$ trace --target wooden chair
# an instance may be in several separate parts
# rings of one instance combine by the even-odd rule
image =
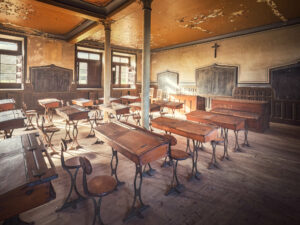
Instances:
[[[163,94],[162,89],[157,89],[157,91],[156,98],[152,98],[152,102],[163,100]]]
[[[35,110],[29,110],[28,111],[27,106],[23,101],[22,107],[26,117],[27,118],[26,123],[26,129],[24,130],[32,130],[36,129],[32,122],[34,116],[37,117],[37,111]]]
[[[40,118],[39,114],[37,114],[36,119],[36,123],[38,130],[42,133],[43,137],[44,140],[46,144],[45,146],[50,148],[53,151],[49,154],[53,155],[54,154],[58,154],[58,153],[51,142],[52,142],[52,138],[55,133],[61,130],[55,126],[52,122],[48,122],[46,123],[45,117],[43,114],[41,117],[41,122],[40,124],[39,119],[40,121],[39,116]]]
[[[184,185],[179,182],[177,175],[177,171],[178,161],[186,160],[190,155],[184,151],[176,149],[171,149],[171,146],[173,146],[177,144],[177,141],[175,137],[171,135],[165,134],[164,137],[169,143],[169,147],[168,154],[172,163],[173,167],[173,174],[171,184],[165,195],[168,195],[175,192],[180,193],[184,190]],[[173,161],[173,160],[175,160],[175,165]],[[176,184],[175,182],[176,180]]]
[[[95,211],[92,225],[94,225],[97,217],[99,224],[103,224],[101,217],[100,210],[102,197],[106,196],[107,195],[115,190],[117,186],[117,181],[111,176],[103,175],[94,177],[88,181],[87,180],[87,175],[90,175],[92,172],[92,167],[90,162],[87,158],[83,157],[80,157],[80,163],[83,170],[83,185],[84,191],[87,196],[93,200],[94,205],[94,209]],[[96,198],[98,198],[98,201],[96,201]]]
[[[62,139],[61,144],[61,163],[62,167],[69,175],[71,180],[71,184],[69,192],[63,204],[56,212],[58,212],[62,210],[71,206],[73,207],[71,208],[76,208],[76,205],[78,201],[86,199],[79,192],[77,188],[76,181],[76,179],[78,172],[81,167],[80,161],[80,157],[73,157],[66,160],[64,158],[64,153],[67,149],[67,145],[65,140]],[[73,190],[74,189],[77,196],[77,198],[71,201],[70,202],[70,198]],[[71,170],[75,170],[75,174],[72,174]]]

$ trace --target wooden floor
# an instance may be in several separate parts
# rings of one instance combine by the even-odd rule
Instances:
[[[165,196],[166,186],[170,183],[172,172],[171,168],[161,168],[162,159],[151,164],[157,171],[154,177],[144,179],[142,194],[144,202],[151,207],[143,212],[144,219],[134,218],[124,224],[169,225],[191,225],[195,224],[226,225],[250,225],[267,224],[271,225],[300,224],[300,127],[272,123],[269,130],[262,134],[249,132],[250,148],[243,148],[243,153],[234,153],[230,150],[231,161],[220,162],[221,169],[208,170],[207,165],[211,157],[211,148],[209,144],[205,144],[206,150],[199,153],[198,166],[203,178],[199,181],[187,182],[186,178],[191,169],[191,159],[179,163],[178,170],[179,178],[186,187],[185,193],[178,195]],[[35,221],[37,225],[62,225],[66,224],[91,225],[93,216],[93,205],[91,200],[82,201],[76,209],[69,208],[57,214],[55,210],[60,207],[68,192],[70,183],[68,175],[61,167],[59,155],[53,157],[59,176],[53,183],[57,195],[56,199],[47,204],[22,214],[21,219],[28,221]],[[101,215],[105,224],[123,224],[122,220],[133,199],[133,182],[135,170],[135,165],[120,154],[118,172],[119,179],[127,183],[110,195],[103,198]],[[79,155],[88,157],[91,161],[94,169],[91,176],[105,174],[110,175],[110,169],[111,149],[106,144],[100,145],[93,145],[97,138],[86,139],[89,130],[88,123],[81,123],[79,131],[79,142],[84,147],[76,151],[68,151],[65,155],[69,157]],[[60,133],[55,135],[55,144],[59,143],[60,138],[64,136],[64,123],[59,117],[55,117],[55,122],[61,129]],[[177,148],[185,149],[186,139],[176,136],[178,140]],[[233,132],[229,131],[229,146],[233,149]],[[222,156],[222,146],[217,146],[217,156]],[[82,176],[80,172],[77,182],[82,193],[81,183]],[[22,129],[15,131],[15,135],[23,133]],[[243,135],[240,135],[240,143],[243,139]]]

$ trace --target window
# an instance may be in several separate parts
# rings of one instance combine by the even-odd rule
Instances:
[[[23,67],[22,46],[22,41],[13,40],[5,39],[0,38],[0,88],[21,88],[23,77]]]
[[[102,61],[102,53],[98,52],[91,52],[86,49],[82,50],[81,50],[77,48],[76,57],[77,84],[79,88],[100,88],[101,86],[101,81]],[[91,51],[93,51],[92,48]]]
[[[135,63],[136,55],[132,54],[127,54],[114,52],[112,58],[112,81],[113,87],[128,87],[135,84],[136,74]]]

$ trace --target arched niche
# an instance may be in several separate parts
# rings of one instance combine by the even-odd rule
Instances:
[[[167,71],[169,70],[162,72],[157,74],[157,78],[158,88],[163,90],[166,93],[173,94],[177,92],[179,80],[179,75],[177,72]]]

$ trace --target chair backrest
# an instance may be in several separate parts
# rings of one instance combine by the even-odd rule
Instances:
[[[25,104],[23,101],[22,105],[22,109],[24,110],[25,113],[27,109],[27,107],[26,102]]]
[[[63,151],[64,153],[67,149],[67,145],[66,140],[62,139],[61,140],[61,144],[60,142],[61,146],[61,162],[63,169],[65,166],[64,154]]]
[[[150,88],[149,97],[153,97],[154,95],[154,88]]]
[[[79,162],[80,160],[80,164],[83,170],[83,186],[85,194],[89,195],[89,193],[87,183],[86,175],[90,175],[92,172],[92,166],[89,160],[85,157],[80,157]]]
[[[156,98],[160,100],[162,100],[163,96],[163,94],[162,89],[157,89],[157,93]]]

